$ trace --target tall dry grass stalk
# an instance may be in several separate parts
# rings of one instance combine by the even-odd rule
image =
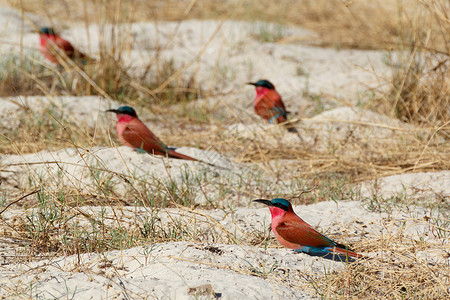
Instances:
[[[393,93],[384,99],[384,106],[378,109],[386,113],[394,113],[403,120],[422,123],[428,128],[433,128],[440,133],[448,131],[448,51],[445,47],[448,43],[449,30],[445,1],[434,0],[417,2],[413,0],[398,2],[379,0],[375,2],[367,1],[350,2],[336,1],[304,1],[297,3],[282,0],[275,5],[261,1],[257,2],[247,1],[243,7],[232,1],[225,4],[219,1],[207,2],[201,0],[189,2],[187,6],[175,6],[176,1],[128,2],[112,1],[105,5],[101,2],[91,1],[9,1],[21,10],[47,17],[50,24],[59,22],[64,18],[88,28],[92,25],[98,25],[98,43],[97,63],[81,68],[68,62],[64,71],[39,64],[35,58],[29,57],[18,67],[8,67],[15,72],[6,72],[7,76],[0,84],[2,95],[38,93],[46,95],[60,94],[81,95],[100,95],[133,105],[146,106],[151,103],[153,109],[159,113],[165,113],[157,104],[185,103],[197,98],[201,92],[193,77],[185,79],[171,61],[158,61],[159,53],[154,54],[156,59],[148,62],[144,69],[153,70],[151,78],[147,76],[136,77],[129,67],[124,66],[123,59],[133,46],[130,37],[130,22],[138,20],[182,19],[194,17],[216,17],[227,7],[229,15],[235,18],[249,19],[276,20],[283,16],[284,22],[303,25],[319,33],[319,44],[328,45],[336,43],[335,39],[349,47],[364,48],[382,48],[398,46],[400,50],[409,50],[404,45],[411,45],[410,50],[405,52],[393,82]],[[343,152],[339,157],[328,153],[317,153],[303,145],[289,149],[280,148],[275,145],[256,145],[254,141],[226,140],[213,129],[209,139],[202,138],[208,129],[203,128],[202,132],[190,131],[187,136],[169,135],[166,143],[188,143],[208,149],[219,149],[223,152],[237,155],[241,161],[268,161],[280,158],[297,158],[300,164],[305,163],[303,175],[332,172],[350,173],[358,180],[410,171],[443,169],[447,167],[447,155],[439,151],[440,143],[434,141],[430,143],[414,133],[409,137],[411,150],[406,153],[397,151],[402,147],[387,141],[382,148],[374,148],[370,156],[358,140],[337,146],[335,153]],[[220,127],[225,125],[209,118],[208,122]],[[351,146],[358,151],[351,155],[345,150]],[[30,139],[23,139],[22,144],[28,143]],[[392,153],[388,159],[384,153]],[[83,140],[81,134],[77,140]]]
[[[448,137],[450,126],[450,25],[448,2],[436,0],[421,2],[422,10],[415,11],[405,26],[409,30],[401,31],[401,37],[404,41],[399,50],[399,66],[394,75],[392,84],[393,86],[392,93],[389,98],[392,103],[390,109],[396,116],[405,121],[434,127]]]
[[[397,38],[402,27],[407,29],[408,13],[421,7],[421,2],[416,0],[393,1],[387,0],[363,1],[321,0],[316,1],[312,0],[299,1],[283,0],[275,2],[267,0],[254,1],[250,0],[240,1],[197,0],[184,2],[173,0],[144,1],[140,0],[130,1],[125,4],[122,0],[108,1],[108,9],[106,13],[110,18],[128,12],[127,21],[152,21],[157,20],[180,21],[188,19],[217,19],[226,16],[231,19],[254,21],[255,20],[287,24],[299,25],[314,31],[319,34],[308,42],[317,45],[364,49],[394,49],[398,42]],[[67,20],[81,21],[92,20],[98,20],[99,12],[103,12],[100,2],[90,1],[59,0],[50,2],[27,0],[16,1],[9,0],[9,2],[27,11],[52,18],[56,21]],[[123,7],[121,12],[118,7]]]
[[[0,95],[37,94],[47,95],[55,93],[73,95],[100,95],[104,97],[132,104],[141,105],[145,102],[168,102],[172,103],[190,101],[197,98],[200,92],[193,77],[189,78],[182,78],[183,73],[178,70],[171,61],[161,60],[158,50],[147,62],[142,62],[140,68],[146,70],[143,74],[135,75],[131,66],[127,65],[124,59],[133,48],[131,30],[131,21],[135,20],[136,8],[136,2],[110,1],[107,6],[102,2],[92,2],[86,0],[82,1],[8,1],[21,12],[30,12],[39,15],[48,22],[44,24],[37,24],[25,16],[27,22],[36,29],[42,26],[53,26],[59,32],[58,24],[62,24],[77,27],[84,26],[89,44],[91,27],[96,28],[98,38],[98,45],[87,44],[88,49],[95,48],[99,49],[94,62],[84,66],[75,64],[69,60],[60,51],[59,58],[63,69],[40,64],[34,57],[25,55],[24,59],[19,62],[14,56],[8,61],[3,62],[8,70],[13,68],[15,72],[4,72],[10,75],[0,81]],[[164,88],[160,88],[164,82]]]

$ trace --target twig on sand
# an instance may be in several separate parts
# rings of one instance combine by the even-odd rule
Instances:
[[[39,188],[35,190],[23,196],[22,196],[8,204],[0,213],[0,215],[4,212],[11,206],[16,203],[24,199],[29,196],[34,194],[40,191],[41,189]]]

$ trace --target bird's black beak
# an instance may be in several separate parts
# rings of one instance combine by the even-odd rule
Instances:
[[[248,85],[251,85],[256,86],[256,83],[251,82],[247,82]]]
[[[115,109],[109,109],[104,112],[113,112],[117,114],[118,112],[119,114],[119,110]]]
[[[262,203],[269,206],[273,206],[273,205],[270,200],[260,199],[255,199],[257,200],[253,200],[253,202],[257,202]]]

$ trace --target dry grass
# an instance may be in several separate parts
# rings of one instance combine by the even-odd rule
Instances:
[[[117,46],[106,50],[105,41],[100,41],[100,51],[98,60],[83,66],[79,66],[66,57],[62,52],[58,53],[58,59],[61,66],[55,67],[41,64],[34,56],[11,54],[2,60],[3,69],[0,75],[0,96],[31,95],[75,95],[80,96],[99,95],[106,98],[141,106],[145,102],[154,102],[162,104],[186,102],[196,99],[201,92],[196,86],[193,78],[184,79],[180,76],[174,76],[178,71],[174,66],[172,61],[162,61],[150,62],[143,68],[148,70],[152,69],[152,78],[148,79],[148,71],[140,76],[130,76],[130,70],[123,67],[122,54],[130,45],[126,43],[120,44],[125,40],[115,33],[114,27],[109,34],[116,37],[109,42]]]
[[[415,48],[411,54],[405,58],[408,62],[404,61],[403,67],[398,70],[394,77],[390,108],[399,118],[407,122],[411,122],[428,126],[435,126],[440,127],[439,133],[449,136],[450,102],[450,85],[449,78],[450,72],[448,56],[436,55],[425,53]],[[436,64],[433,68],[433,64]]]
[[[177,130],[165,130],[166,141],[170,144],[183,144],[204,149],[223,152],[233,156],[237,161],[255,164],[262,164],[264,169],[270,173],[275,174],[281,180],[296,178],[302,179],[315,178],[323,178],[331,174],[336,174],[354,183],[382,177],[410,172],[426,172],[450,169],[449,157],[450,153],[445,150],[448,142],[435,127],[420,130],[415,129],[393,128],[393,138],[385,138],[371,137],[369,133],[363,137],[351,133],[360,129],[372,129],[378,127],[373,124],[343,124],[336,122],[342,126],[349,125],[347,139],[335,139],[325,147],[321,146],[327,143],[324,137],[318,138],[324,134],[320,130],[306,129],[306,135],[317,139],[316,142],[293,144],[285,146],[282,141],[276,143],[272,142],[278,139],[279,130],[265,131],[258,133],[256,137],[251,139],[245,139],[231,135],[222,135],[228,129],[222,124],[212,123],[216,125],[209,131],[204,125],[192,125],[185,128],[189,135],[189,140],[177,134]],[[275,169],[270,163],[277,160],[285,160],[280,170]],[[167,128],[176,128],[180,125],[175,121],[167,120]],[[228,120],[231,124],[234,120]]]
[[[165,210],[153,209],[144,209],[137,214],[134,209],[123,207],[123,202],[115,197],[104,198],[108,203],[106,208],[100,210],[67,202],[71,198],[66,195],[45,192],[41,190],[37,192],[38,207],[33,210],[28,210],[24,213],[24,217],[13,221],[14,231],[6,229],[5,234],[11,237],[19,238],[28,242],[28,248],[25,252],[30,256],[40,253],[71,255],[92,252],[100,253],[118,249],[127,249],[152,243],[157,243],[171,241],[193,241],[197,242],[214,241],[230,242],[230,234],[209,219],[195,214],[181,218],[167,215]],[[76,197],[87,198],[95,196],[91,194],[82,195],[78,192]],[[208,231],[207,235],[203,232],[207,227],[216,229]],[[101,198],[97,196],[95,201],[97,205]]]
[[[45,150],[55,150],[63,148],[80,147],[89,147],[98,144],[107,144],[109,140],[106,133],[92,128],[78,126],[76,120],[67,115],[63,108],[51,104],[41,109],[32,109],[26,106],[21,107],[16,113],[16,124],[11,124],[11,127],[4,127],[0,132],[0,151],[5,154],[18,154],[33,153]]]
[[[450,273],[443,270],[442,264],[434,264],[419,258],[416,252],[419,247],[410,245],[407,247],[398,244],[383,247],[377,250],[389,252],[389,254],[371,259],[358,264],[350,264],[346,271],[335,274],[329,274],[324,281],[322,277],[315,279],[310,279],[320,295],[325,298],[354,299],[372,299],[376,298],[389,299],[409,299],[413,298],[436,299],[443,299],[449,296],[448,286]],[[383,244],[384,241],[376,241],[377,244]],[[390,251],[387,249],[393,249],[395,246],[395,251]]]
[[[443,1],[428,1],[422,3],[425,8],[417,12],[409,22],[409,32],[401,31],[402,36],[405,40],[404,44],[399,47],[398,67],[393,77],[391,94],[387,96],[384,112],[397,117],[401,120],[435,128],[438,135],[444,135],[447,139],[449,135],[450,105],[450,84],[449,80],[450,70],[450,50],[448,46],[450,42],[450,25],[448,11],[448,4]]]
[[[158,71],[151,80],[144,76],[137,78],[122,66],[122,56],[130,47],[126,29],[107,42],[118,46],[106,51],[103,46],[107,41],[100,41],[98,63],[81,68],[67,61],[63,70],[42,65],[33,57],[24,57],[17,68],[18,56],[6,59],[0,83],[0,95],[36,94],[45,95],[102,95],[140,108],[144,115],[165,121],[166,129],[160,129],[167,144],[187,145],[229,154],[237,161],[260,166],[260,172],[272,176],[272,181],[261,181],[255,185],[248,183],[232,188],[217,184],[211,187],[209,178],[195,178],[180,185],[168,182],[140,180],[100,168],[89,167],[96,186],[77,189],[62,185],[54,192],[47,181],[37,182],[38,192],[29,196],[25,218],[6,221],[5,235],[21,239],[27,246],[27,259],[39,252],[52,252],[63,255],[123,249],[154,242],[186,240],[196,242],[210,241],[228,243],[236,243],[229,233],[214,220],[202,215],[202,225],[215,229],[206,233],[173,218],[162,218],[165,207],[179,207],[188,211],[195,207],[193,186],[220,189],[243,198],[255,195],[271,196],[273,182],[298,181],[283,197],[295,199],[296,204],[332,199],[361,200],[352,184],[371,179],[410,172],[450,170],[449,133],[449,23],[444,1],[406,1],[399,7],[396,1],[288,1],[269,2],[265,1],[193,1],[181,6],[179,1],[111,1],[107,7],[100,1],[31,1],[9,2],[25,11],[48,17],[50,24],[63,21],[118,25],[126,21],[181,20],[192,18],[229,18],[249,20],[268,20],[303,26],[316,32],[319,36],[308,42],[317,45],[364,49],[407,49],[392,83],[392,92],[375,105],[379,111],[419,125],[418,130],[395,129],[399,139],[364,139],[352,137],[331,144],[325,149],[307,143],[289,147],[264,142],[264,137],[248,140],[222,135],[227,125],[236,121],[201,116],[220,115],[219,109],[190,108],[185,105],[202,94],[193,77],[185,80],[170,61],[149,60],[147,67]],[[449,273],[444,272],[445,265],[422,260],[415,255],[420,250],[436,246],[431,242],[406,242],[398,234],[389,240],[365,239],[356,247],[365,252],[386,252],[387,256],[380,255],[359,264],[351,264],[343,271],[316,278],[307,278],[318,294],[325,298],[448,298]],[[89,148],[94,145],[110,146],[109,133],[81,127],[68,119],[56,108],[50,106],[39,113],[24,107],[17,118],[21,126],[11,130],[5,127],[0,134],[0,152],[19,154],[77,146]],[[2,195],[3,202],[15,204],[3,208],[2,212],[22,205],[20,197],[30,191],[21,188],[17,199],[11,194]],[[145,207],[146,219],[125,215],[126,207],[136,205]],[[86,212],[85,205],[103,205],[114,212],[106,218],[102,212]],[[127,198],[116,195],[111,187],[118,182],[128,184]],[[238,243],[253,244],[267,238],[255,232]],[[448,228],[447,207],[441,214],[430,219]],[[232,213],[233,208],[224,208],[213,201],[202,207],[207,209],[216,208]],[[317,187],[300,200],[295,198],[303,188]],[[181,106],[190,111],[176,114],[166,107],[172,104],[175,111]],[[400,204],[380,201],[377,207],[395,206]],[[274,166],[273,161],[286,160],[281,170]],[[151,102],[154,116],[143,106]],[[352,124],[357,127],[370,127],[370,124]],[[184,132],[167,129],[182,127]],[[443,240],[448,239],[448,231],[444,231]]]
[[[129,2],[115,1],[110,1],[108,10],[98,1],[70,1],[65,0],[53,1],[17,1],[10,0],[9,2],[27,12],[32,12],[47,17],[55,22],[63,20],[84,21],[88,20],[99,21],[101,16],[107,15],[111,20],[120,15],[126,21],[145,21],[162,20],[177,21],[189,19],[212,19],[223,18],[243,20],[258,20],[303,26],[318,33],[318,38],[311,39],[311,43],[318,45],[365,49],[395,49],[399,43],[408,42],[408,36],[413,32],[407,32],[408,28],[421,28],[415,23],[422,18],[423,7],[432,7],[436,14],[444,12],[445,6],[445,1],[425,1],[421,2],[413,0],[399,2],[386,0],[367,1],[313,0],[299,1],[282,0],[275,3],[266,0],[258,1],[210,1],[202,0],[183,2],[174,0],[166,1],[133,1]],[[439,29],[439,23],[428,23],[427,28]],[[399,41],[399,34],[405,35],[405,40]],[[444,41],[440,40],[440,46],[445,47]]]

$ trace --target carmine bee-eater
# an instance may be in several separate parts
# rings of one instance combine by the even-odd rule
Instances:
[[[345,246],[334,241],[317,231],[295,214],[289,201],[282,198],[276,198],[271,200],[258,199],[253,201],[268,205],[271,213],[271,228],[277,240],[285,247],[293,249],[297,252],[302,252],[314,256],[319,256],[338,261],[354,261],[354,258],[362,258],[362,255],[356,253]]]
[[[138,150],[153,154],[188,160],[199,161],[199,160],[177,152],[171,149],[159,140],[138,117],[134,109],[128,106],[122,106],[117,109],[110,109],[106,111],[117,113],[116,114],[118,120],[116,128],[119,140],[122,144]]]
[[[288,113],[280,95],[276,90],[274,86],[270,81],[264,79],[260,79],[256,83],[250,82],[246,84],[255,86],[256,94],[254,101],[254,109],[257,114],[270,123],[281,123],[286,122]],[[291,126],[287,126],[288,131],[293,132],[297,132],[297,130],[289,124]]]
[[[64,52],[67,57],[75,61],[79,61],[84,64],[88,61],[93,60],[86,55],[73,47],[71,43],[58,35],[52,28],[48,27],[43,27],[39,29],[40,43],[40,49],[43,55],[50,61],[59,64],[57,47]]]

